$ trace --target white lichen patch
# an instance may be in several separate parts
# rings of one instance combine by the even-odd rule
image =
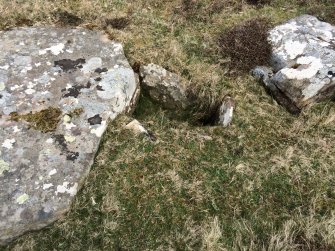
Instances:
[[[14,91],[22,87],[22,85],[20,85],[20,86],[16,84],[17,85],[15,85],[11,87],[10,88],[11,91]]]
[[[51,138],[48,138],[46,141],[46,143],[51,144],[55,141]]]
[[[7,70],[8,70],[10,66],[8,65],[3,65],[5,66],[0,66],[0,69]]]
[[[118,43],[114,43],[113,49],[115,54],[119,54],[123,53],[123,46],[122,45]]]
[[[29,195],[25,193],[21,195],[16,199],[16,202],[21,205],[22,204],[23,204],[28,201],[29,197]]]
[[[32,88],[36,86],[37,84],[30,81],[29,82],[27,86],[27,88],[31,89]]]
[[[25,92],[26,94],[30,95],[35,93],[36,91],[33,89],[26,89]]]
[[[5,88],[5,83],[4,82],[0,82],[0,91],[3,91]]]
[[[43,190],[44,190],[48,189],[54,186],[52,185],[54,184],[50,183],[48,184],[43,184],[43,188],[42,186]]]
[[[21,129],[18,128],[18,126],[14,126],[13,128],[13,132],[16,133],[21,132]]]
[[[69,196],[74,196],[77,192],[78,185],[76,182],[72,187],[68,188],[69,182],[63,182],[63,184],[62,185],[58,185],[56,190],[55,193],[57,196],[60,192],[62,194],[67,193],[71,195]]]
[[[323,68],[323,65],[321,59],[315,57],[309,56],[307,57],[302,57],[298,58],[297,63],[297,64],[301,66],[296,69],[292,68],[285,68],[280,71],[283,74],[289,79],[295,79],[300,80],[305,79],[309,79],[315,76],[319,70]]]
[[[63,43],[59,43],[59,44],[52,46],[43,50],[39,50],[39,55],[43,55],[46,54],[49,50],[52,54],[56,55],[60,55],[59,54],[64,51],[63,50],[65,46]]]
[[[13,149],[13,145],[16,141],[14,138],[12,139],[7,139],[2,143],[2,147],[9,149]]]
[[[294,41],[290,40],[286,42],[285,41],[284,48],[285,52],[281,53],[284,54],[282,55],[289,58],[287,59],[295,59],[297,56],[302,55],[307,45],[306,43],[302,43],[298,41]]]
[[[86,74],[90,72],[92,72],[96,69],[102,67],[102,59],[98,57],[92,57],[94,58],[90,58],[83,66],[82,69],[81,69],[84,74]]]
[[[2,176],[5,171],[9,171],[10,170],[10,166],[9,163],[8,163],[2,159],[0,159],[0,176]]]
[[[306,100],[317,95],[320,90],[325,86],[330,83],[330,79],[326,78],[316,83],[313,83],[309,85],[304,89],[303,89],[302,93],[304,97],[303,101],[304,100]]]
[[[72,123],[66,123],[65,126],[66,130],[70,130],[75,127],[76,127],[76,125]]]
[[[52,169],[48,174],[48,176],[51,176],[57,173],[57,170],[56,169]]]

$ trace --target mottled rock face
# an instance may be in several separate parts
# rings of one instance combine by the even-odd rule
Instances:
[[[178,75],[172,73],[157,65],[153,64],[150,64],[146,66],[141,66],[140,70],[140,74],[142,78],[142,82],[144,89],[146,89],[152,99],[161,104],[166,108],[171,109],[183,109],[188,108],[189,102],[186,95],[186,89]]]
[[[263,78],[266,86],[270,86],[270,89],[277,97],[276,92],[280,93],[281,98],[285,97],[289,100],[286,102],[280,102],[288,107],[289,109],[294,111],[300,109],[313,102],[321,101],[330,97],[334,94],[335,86],[335,27],[327,23],[319,21],[316,17],[304,15],[297,18],[293,19],[282,25],[276,27],[270,31],[269,38],[273,45],[272,67],[274,72],[273,76]],[[254,75],[258,75],[259,67]],[[278,90],[273,92],[272,88],[277,88]]]
[[[124,55],[122,45],[110,41],[100,33],[81,29],[59,29],[51,28],[24,28],[0,33],[0,231],[0,244],[4,244],[24,232],[43,227],[56,220],[67,211],[84,178],[88,174],[101,138],[110,119],[114,119],[118,114],[129,108],[138,86],[135,76]]]

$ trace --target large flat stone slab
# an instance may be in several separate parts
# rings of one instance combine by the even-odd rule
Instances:
[[[277,99],[291,111],[298,111],[311,103],[325,100],[329,98],[334,94],[335,86],[335,27],[328,23],[322,22],[310,15],[303,15],[276,27],[270,31],[269,38],[273,46],[273,53],[271,66],[274,74],[269,74],[269,71],[263,68],[257,68],[254,74],[263,79],[265,84]]]
[[[0,33],[0,246],[27,231],[41,228],[56,220],[68,210],[72,200],[90,169],[101,138],[107,126],[109,120],[128,109],[134,98],[138,85],[135,75],[124,55],[121,44],[110,41],[102,33],[81,29],[60,29],[49,27],[45,28],[23,28]]]

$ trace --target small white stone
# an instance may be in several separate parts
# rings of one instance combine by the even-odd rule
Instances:
[[[52,169],[48,174],[50,176],[51,176],[57,173],[57,170],[56,169]]]
[[[48,188],[53,187],[53,184],[49,183],[50,184],[43,184],[43,190],[50,189]]]
[[[30,95],[36,92],[34,89],[26,89],[25,92],[26,94]]]
[[[2,147],[9,149],[13,149],[13,145],[16,141],[14,138],[12,139],[7,139],[2,143]]]
[[[51,138],[48,138],[46,141],[46,143],[51,144],[55,141]]]

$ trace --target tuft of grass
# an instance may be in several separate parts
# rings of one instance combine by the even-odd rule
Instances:
[[[247,3],[252,5],[261,6],[268,4],[271,4],[272,0],[247,0]]]
[[[248,73],[253,68],[258,65],[265,65],[269,64],[272,51],[271,43],[267,39],[270,26],[268,20],[263,18],[254,18],[256,19],[251,19],[243,23],[224,31],[220,36],[218,41],[220,49],[221,55],[230,59],[229,63],[230,67],[236,74],[240,72]]]
[[[52,13],[54,18],[56,19],[55,21],[58,25],[65,26],[77,26],[83,23],[83,20],[79,17],[65,10],[62,10],[58,9]]]
[[[121,30],[126,28],[130,23],[130,19],[126,17],[119,17],[121,18],[117,18],[107,19],[105,21],[105,25],[106,27],[111,26],[112,28]]]

